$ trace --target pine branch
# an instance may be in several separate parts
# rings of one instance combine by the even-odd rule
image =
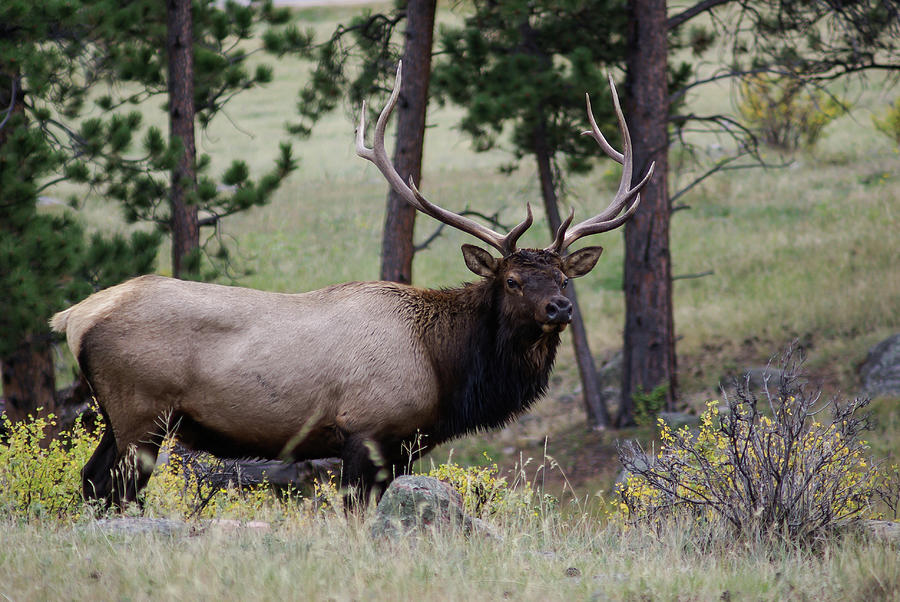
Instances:
[[[735,1],[733,0],[704,0],[668,19],[666,25],[669,31],[675,29],[687,21],[701,14],[710,11],[712,8]]]

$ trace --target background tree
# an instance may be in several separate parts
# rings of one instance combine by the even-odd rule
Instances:
[[[405,181],[411,177],[420,187],[426,113],[431,72],[431,64],[436,0],[409,0],[406,7],[406,24],[403,56],[404,74],[397,112],[397,127],[393,163],[398,172]],[[383,234],[380,279],[410,284],[412,280],[412,262],[415,251],[413,239],[416,210],[391,188],[388,193]]]
[[[130,238],[86,238],[80,225],[69,214],[38,211],[40,201],[51,201],[43,193],[59,180],[110,182],[109,175],[91,168],[94,156],[117,153],[127,147],[134,118],[115,116],[93,122],[93,126],[79,131],[73,124],[80,114],[87,94],[101,76],[95,67],[103,63],[90,42],[110,9],[102,3],[54,2],[35,4],[15,1],[2,3],[0,14],[0,116],[0,287],[5,292],[0,298],[0,363],[7,416],[18,421],[42,408],[44,413],[55,410],[55,375],[48,318],[67,303],[88,293],[96,286],[106,286],[123,277],[152,269],[159,240],[154,234],[136,233]]]
[[[167,0],[166,7],[168,97],[170,137],[180,142],[182,152],[171,174],[171,188],[169,203],[171,208],[172,276],[180,277],[186,262],[196,268],[196,257],[199,253],[200,243],[200,232],[197,206],[188,202],[190,194],[196,187],[196,162],[194,88],[193,26],[192,0]]]
[[[142,128],[142,113],[124,107],[167,92],[165,43],[165,7],[151,1],[122,4],[105,0],[57,1],[32,6],[19,1],[3,3],[0,12],[0,115],[0,287],[9,292],[0,303],[0,366],[7,411],[16,420],[41,407],[52,410],[56,396],[48,318],[55,312],[96,290],[135,274],[152,271],[161,234],[171,232],[171,217],[166,211],[169,189],[165,178],[183,153],[183,143],[177,138],[167,144],[158,128]],[[271,79],[271,69],[263,65],[250,74],[246,70],[247,51],[237,47],[238,41],[250,38],[258,22],[283,23],[288,14],[272,10],[270,3],[219,6],[212,2],[198,4],[202,27],[194,27],[194,48],[202,47],[194,81],[201,125],[205,125],[235,93]],[[222,186],[207,174],[209,157],[197,161],[198,184],[185,203],[197,205],[205,214],[198,224],[217,226],[222,217],[265,202],[294,166],[289,145],[282,145],[280,156],[271,172],[253,182],[245,163],[236,160],[222,177]],[[81,226],[70,213],[45,212],[37,208],[43,193],[64,179],[85,186],[70,202],[77,207],[90,192],[121,201],[127,220],[149,220],[159,227],[155,232],[137,232],[130,238],[85,237]],[[291,27],[266,33],[266,48],[273,52],[301,51],[309,38]],[[90,91],[102,116],[86,116]],[[139,148],[134,143],[136,132],[145,134]],[[119,82],[132,82],[137,86],[119,87]],[[227,259],[226,248],[220,247],[220,257]]]
[[[399,173],[406,179],[410,176],[420,185],[426,110],[428,101],[436,4],[434,0],[399,0],[391,11],[384,13],[364,12],[350,21],[349,25],[340,25],[328,40],[316,47],[315,55],[317,62],[310,83],[301,91],[298,106],[301,122],[294,126],[293,132],[306,136],[317,120],[324,114],[335,109],[340,102],[349,99],[348,106],[355,112],[365,98],[371,100],[369,108],[382,106],[375,91],[384,96],[390,93],[397,61],[402,58],[404,65],[403,87],[398,105],[396,140],[393,161]],[[412,263],[416,248],[413,237],[416,211],[389,189],[383,231],[380,275],[382,279],[408,283],[412,282]],[[402,54],[397,44],[397,32],[402,27],[404,32]]]
[[[471,135],[479,152],[493,148],[504,126],[511,123],[515,157],[534,156],[551,237],[561,223],[558,201],[562,172],[557,159],[564,156],[569,171],[582,172],[590,169],[597,154],[595,142],[577,134],[585,124],[584,91],[592,91],[594,112],[600,124],[612,125],[614,121],[605,73],[624,53],[625,13],[609,2],[474,2],[474,12],[460,28],[446,28],[441,35],[442,61],[435,67],[434,86],[439,97],[454,101],[467,109],[461,128]],[[570,285],[566,291],[576,307],[572,333],[589,423],[606,427],[610,418],[603,399],[574,288]]]
[[[636,167],[655,159],[661,177],[667,173],[669,147],[676,140],[683,143],[690,128],[723,133],[735,140],[734,154],[719,159],[680,191],[670,194],[665,178],[654,178],[643,191],[641,207],[626,228],[625,285],[626,313],[621,424],[632,423],[634,393],[663,388],[670,408],[677,391],[671,264],[669,256],[669,221],[675,208],[672,201],[717,170],[742,167],[737,160],[749,156],[760,165],[755,134],[749,126],[725,115],[701,115],[680,110],[686,93],[713,82],[771,72],[814,87],[854,73],[897,70],[900,65],[900,8],[891,0],[864,0],[843,5],[817,0],[811,2],[703,0],[669,17],[665,0],[629,0],[629,29],[627,90],[630,124],[636,147]],[[698,74],[693,63],[683,62],[669,68],[670,51],[690,46],[699,55],[713,46],[718,36],[729,44],[715,47],[718,54],[713,72]],[[685,26],[702,15],[707,25]]]
[[[175,276],[210,279],[228,267],[228,250],[217,236],[223,217],[266,203],[283,180],[296,167],[290,145],[283,142],[273,168],[254,182],[245,161],[235,159],[218,180],[209,175],[209,156],[196,157],[194,138],[195,125],[205,128],[237,93],[271,82],[272,66],[259,62],[251,71],[248,58],[263,50],[276,55],[307,52],[312,37],[289,24],[289,10],[273,8],[271,0],[224,4],[212,1],[167,0],[165,5],[149,0],[127,4],[128,19],[122,18],[123,27],[140,43],[111,42],[108,46],[117,79],[138,83],[140,90],[128,98],[128,102],[142,102],[154,96],[167,95],[170,127],[168,164],[161,161],[139,175],[133,183],[112,191],[125,208],[126,220],[152,222],[172,237],[172,271]],[[201,242],[202,227],[214,227],[214,233]],[[200,269],[204,255],[213,269],[204,273]],[[106,97],[101,102],[102,108],[114,108],[116,104]],[[158,151],[165,143],[160,138],[153,143]]]
[[[665,0],[628,0],[628,42],[626,54],[626,104],[635,151],[635,170],[642,174],[653,160],[658,171],[643,190],[641,206],[625,227],[624,293],[626,305],[623,350],[623,378],[620,408],[616,421],[620,426],[633,423],[633,394],[664,389],[667,409],[672,410],[677,390],[674,317],[673,313],[671,260],[669,248],[668,153],[669,85],[667,36],[652,36],[649,32],[664,31],[667,17]]]

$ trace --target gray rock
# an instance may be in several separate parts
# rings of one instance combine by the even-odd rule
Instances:
[[[384,494],[376,509],[374,521],[371,530],[373,537],[397,538],[445,529],[461,529],[467,534],[476,533],[497,537],[496,533],[484,522],[465,513],[461,494],[449,484],[432,477],[416,476],[400,476],[393,481]]]
[[[859,522],[860,532],[865,536],[872,536],[876,539],[896,546],[900,545],[900,522],[896,522],[883,520],[864,520]]]
[[[634,466],[637,470],[645,470],[650,467],[652,459],[645,454],[637,454],[631,457],[634,464]],[[622,467],[617,476],[615,483],[618,484],[624,484],[632,473],[624,467]]]
[[[621,389],[623,374],[623,366],[624,360],[622,351],[618,351],[606,362],[598,369],[598,377],[601,384],[601,388],[609,388],[619,390]]]
[[[868,396],[900,396],[900,332],[880,342],[870,350],[866,359],[860,368],[861,384],[861,394]]]
[[[747,368],[741,373],[736,380],[741,384],[748,383],[750,391],[761,393],[767,387],[770,392],[777,391],[781,381],[781,369],[770,365]]]
[[[135,517],[116,517],[118,518],[101,519],[91,523],[88,529],[95,530],[108,535],[136,535],[155,534],[165,536],[189,535],[193,529],[190,525],[182,521],[157,518]]]
[[[699,416],[682,412],[659,412],[657,416],[662,419],[673,431],[678,430],[685,426],[691,427],[695,427],[699,425]]]
[[[598,370],[598,377],[601,397],[604,403],[611,413],[620,407],[623,373],[623,367],[624,359],[622,351],[618,351],[607,361],[600,366]]]

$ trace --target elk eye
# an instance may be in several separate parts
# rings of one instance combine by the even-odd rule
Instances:
[[[562,281],[561,286],[561,288],[564,289],[566,288],[569,282],[569,280],[570,279],[566,278]]]
[[[506,280],[506,282],[509,288],[513,289],[518,288],[518,284],[514,279],[510,278]]]

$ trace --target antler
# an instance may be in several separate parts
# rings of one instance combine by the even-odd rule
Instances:
[[[600,131],[592,112],[589,95],[586,94],[587,109],[591,130],[581,133],[593,137],[608,156],[624,166],[618,190],[612,202],[603,212],[568,229],[574,214],[574,209],[558,230],[554,242],[546,250],[561,254],[573,243],[582,237],[615,229],[627,221],[635,212],[640,202],[640,192],[653,174],[655,162],[651,164],[644,178],[634,187],[630,187],[633,170],[633,151],[630,135],[620,105],[613,79],[609,75],[609,80],[615,110],[624,143],[624,153],[619,153],[609,144]]]
[[[431,203],[421,195],[410,177],[408,186],[393,165],[385,150],[384,137],[387,121],[397,102],[401,87],[401,76],[402,62],[397,69],[394,87],[390,97],[376,123],[372,148],[367,148],[364,143],[366,106],[364,102],[361,112],[360,122],[356,132],[356,150],[358,155],[374,163],[386,178],[393,189],[408,203],[420,211],[450,226],[472,235],[497,249],[505,256],[515,253],[517,240],[531,225],[533,220],[530,205],[527,205],[527,216],[524,220],[504,236],[464,216],[451,212]]]

